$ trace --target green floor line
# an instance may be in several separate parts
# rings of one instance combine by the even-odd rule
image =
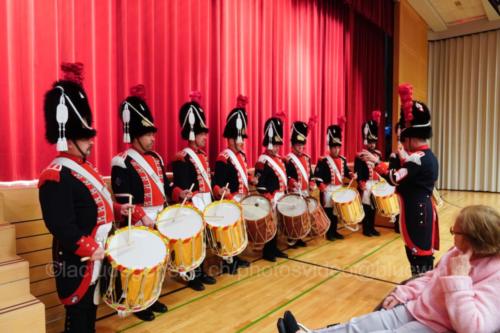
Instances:
[[[259,275],[288,262],[288,260],[283,260],[258,272],[241,279],[239,279],[224,286],[194,298],[189,300],[174,307],[170,308],[168,312],[163,314],[155,314],[156,317],[160,317],[164,315],[168,314],[178,309],[186,306],[200,300],[205,298],[213,294],[226,289],[247,280],[251,278]],[[319,246],[310,250],[304,252],[292,258],[299,258],[305,255],[318,250],[323,247],[332,244],[327,242]],[[122,329],[116,332],[123,332],[130,329],[138,326],[145,323],[144,321],[140,321]]]
[[[333,275],[326,278],[295,296],[286,302],[282,304],[256,319],[237,331],[235,333],[240,333],[245,331],[257,324],[272,314],[283,308],[317,288],[342,273],[343,272],[338,272]],[[369,253],[363,256],[357,260],[344,267],[343,269],[347,269],[379,251],[380,250],[391,243],[400,238],[400,235],[391,240],[379,246]]]

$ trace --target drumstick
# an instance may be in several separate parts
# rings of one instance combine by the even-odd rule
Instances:
[[[223,193],[222,193],[220,201],[221,201],[223,200],[227,189],[228,189],[229,183],[230,182],[226,183],[226,185],[225,185]]]
[[[188,198],[188,197],[187,193],[183,200],[181,204],[181,207],[184,206]],[[188,191],[188,192],[192,192],[192,190],[195,184],[193,182],[191,186]]]
[[[223,216],[211,215],[206,215],[203,217],[207,218],[211,218],[220,219],[224,218]]]
[[[105,255],[109,254],[110,252],[115,250],[119,250],[130,247],[132,244],[127,243],[120,246],[114,247],[116,248],[111,248],[105,251]],[[89,256],[85,257],[83,257],[79,260],[82,262],[84,262],[90,260],[91,257]]]
[[[131,230],[132,212],[132,207],[129,207],[128,210],[128,244],[132,243],[131,242],[130,236],[131,234]],[[126,193],[122,193],[124,194],[117,194],[114,196],[119,197],[128,197],[128,201],[129,205],[133,205],[132,204],[133,195]]]
[[[188,197],[187,193],[183,200],[180,207],[181,209],[184,206],[188,198]],[[180,209],[178,209],[175,213],[174,217],[173,218],[174,222],[176,218],[179,213]],[[188,191],[189,192],[191,192],[195,184],[193,183],[192,183]]]

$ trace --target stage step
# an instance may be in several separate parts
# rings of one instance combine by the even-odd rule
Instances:
[[[29,266],[28,262],[19,257],[16,259],[0,263],[0,296],[0,308],[3,308],[16,305],[16,304],[21,303],[33,298],[30,294]]]
[[[9,307],[0,307],[0,332],[14,332],[18,333],[25,332],[45,332],[45,309],[43,304],[37,299],[30,295],[30,298],[23,302]]]
[[[17,258],[16,253],[16,233],[15,226],[7,223],[3,224],[0,220],[0,263],[7,261],[13,260]]]

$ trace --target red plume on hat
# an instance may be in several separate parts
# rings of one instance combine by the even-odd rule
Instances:
[[[311,131],[316,125],[318,121],[317,122],[318,117],[315,115],[311,115],[309,119],[307,125],[309,129],[310,127]]]
[[[285,111],[283,110],[275,112],[274,113],[274,110],[272,116],[276,118],[278,118],[282,120],[284,122],[287,116],[286,115]]]
[[[61,69],[63,72],[63,80],[71,81],[80,85],[82,85],[83,81],[83,70],[84,66],[83,63],[77,62],[73,63],[67,62],[63,62],[61,65]]]
[[[337,122],[340,127],[343,127],[347,122],[347,120],[345,116],[344,115],[337,117]]]
[[[241,94],[237,96],[237,100],[236,107],[239,108],[245,108],[248,102],[248,97]]]
[[[145,86],[142,84],[138,84],[136,85],[131,87],[130,90],[130,95],[138,97],[142,99],[143,100],[145,100]]]
[[[376,122],[378,124],[380,124],[381,115],[381,111],[379,110],[375,110],[373,111],[372,112],[372,120]]]
[[[201,92],[196,90],[197,91],[191,91],[189,94],[189,98],[193,101],[201,105],[202,96]]]
[[[399,85],[398,92],[400,97],[401,105],[403,111],[404,119],[407,122],[411,122],[413,119],[412,109],[413,105],[413,88],[410,84],[406,83]]]

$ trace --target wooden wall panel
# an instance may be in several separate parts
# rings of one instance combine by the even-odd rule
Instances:
[[[400,108],[398,92],[398,87],[400,83],[411,83],[414,88],[414,98],[427,103],[428,85],[428,27],[426,23],[411,6],[407,0],[401,0],[395,3],[394,49],[393,88],[393,124],[398,121]],[[396,150],[396,139],[394,136],[393,145],[393,150]]]

